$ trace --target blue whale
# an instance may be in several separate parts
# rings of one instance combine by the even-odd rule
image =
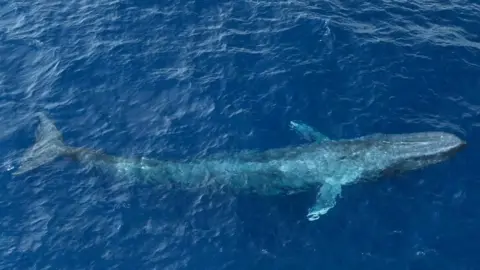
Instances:
[[[465,141],[450,133],[438,132],[424,132],[405,134],[375,134],[349,139],[332,140],[304,123],[291,122],[289,126],[310,142],[298,146],[259,151],[250,150],[233,153],[213,155],[206,158],[183,161],[156,160],[142,157],[130,158],[109,155],[97,150],[68,146],[64,144],[61,133],[50,119],[44,113],[38,113],[39,123],[36,133],[36,141],[22,156],[18,170],[12,174],[17,175],[25,173],[52,161],[61,156],[69,157],[77,161],[102,168],[106,168],[120,174],[156,183],[174,183],[178,186],[188,188],[204,187],[214,185],[225,185],[240,190],[266,195],[298,192],[313,187],[318,189],[315,201],[308,210],[307,217],[310,221],[315,220],[335,206],[337,199],[341,194],[343,186],[366,181],[373,181],[380,178],[418,169],[447,160],[453,156],[466,145]]]

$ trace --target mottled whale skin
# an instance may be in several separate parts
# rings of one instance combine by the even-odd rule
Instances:
[[[383,177],[418,169],[447,160],[464,147],[466,143],[453,134],[441,132],[424,132],[405,134],[375,134],[351,139],[333,140],[302,123],[292,122],[290,127],[310,142],[299,146],[274,149],[261,152],[251,150],[228,154],[214,155],[207,158],[181,162],[156,160],[145,158],[127,158],[108,155],[99,151],[83,148],[70,147],[64,144],[62,135],[51,120],[43,113],[38,113],[39,121],[36,134],[36,142],[23,155],[20,166],[14,175],[20,175],[52,161],[61,156],[66,156],[83,163],[91,164],[103,168],[108,168],[120,174],[133,175],[140,180],[162,183],[174,183],[181,187],[190,188],[212,185],[227,185],[237,189],[268,195],[286,192],[290,193],[304,190],[313,186],[318,188],[317,198],[308,211],[307,216],[308,220],[316,220],[334,206],[343,186],[364,181],[373,181]]]

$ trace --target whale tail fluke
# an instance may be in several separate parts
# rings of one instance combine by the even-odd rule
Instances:
[[[21,158],[19,168],[12,175],[19,175],[34,169],[50,162],[60,156],[69,152],[70,148],[64,144],[62,135],[53,122],[43,113],[38,113],[36,114],[39,119],[39,124],[36,130],[36,137],[35,142],[24,154]]]

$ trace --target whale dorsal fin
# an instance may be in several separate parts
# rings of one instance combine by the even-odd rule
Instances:
[[[317,130],[310,126],[304,123],[297,121],[290,121],[289,127],[292,129],[305,139],[309,141],[313,141],[319,143],[332,140],[330,138],[322,133],[318,132]]]

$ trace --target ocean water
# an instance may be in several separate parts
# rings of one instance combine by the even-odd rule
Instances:
[[[233,269],[409,269],[413,270],[442,269],[479,269],[480,185],[480,5],[474,1],[335,1],[244,1],[214,1],[184,0],[162,1],[91,1],[1,0],[0,5],[0,144],[1,151],[0,200],[0,269]],[[374,133],[397,133],[436,130],[452,132],[468,141],[468,148],[448,162],[384,181],[347,187],[336,207],[318,221],[310,222],[305,219],[307,209],[314,199],[314,192],[307,192],[293,196],[237,196],[218,192],[189,193],[179,190],[155,189],[147,185],[137,185],[110,175],[88,171],[76,164],[61,159],[19,177],[12,176],[21,155],[33,142],[37,123],[34,114],[40,111],[47,113],[55,122],[68,144],[100,149],[115,155],[134,155],[162,159],[201,157],[217,152],[275,148],[305,143],[287,124],[292,120],[304,121],[332,138],[348,138]]]

